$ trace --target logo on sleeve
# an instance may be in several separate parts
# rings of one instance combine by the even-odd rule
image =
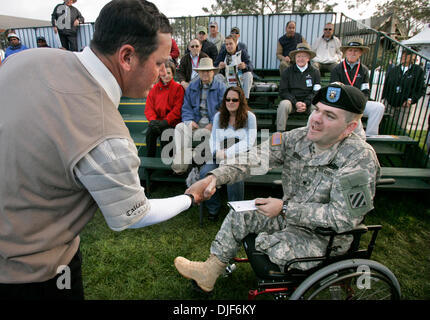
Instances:
[[[128,216],[132,216],[130,215],[136,214],[136,211],[145,204],[141,201],[134,205],[131,209],[127,210],[126,215]]]
[[[363,191],[359,191],[359,192],[350,193],[349,196],[349,200],[352,208],[355,209],[359,208],[364,207],[367,205],[366,197]]]

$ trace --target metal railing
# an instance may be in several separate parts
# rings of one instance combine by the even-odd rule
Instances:
[[[429,75],[430,69],[430,59],[409,48],[398,41],[381,32],[364,25],[341,14],[337,25],[338,35],[344,44],[355,37],[363,38],[365,44],[370,47],[370,51],[362,57],[362,62],[370,69],[371,99],[383,102],[386,107],[385,111],[388,115],[380,125],[380,134],[399,135],[407,135],[418,142],[417,151],[409,155],[414,158],[407,162],[420,167],[430,167],[430,138],[429,134],[430,108],[430,79]],[[402,76],[402,66],[402,53],[407,53],[406,56],[410,55],[411,69]],[[412,98],[413,103],[408,107],[406,98]],[[417,102],[413,97],[418,97]]]

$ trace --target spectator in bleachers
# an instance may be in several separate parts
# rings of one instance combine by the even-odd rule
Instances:
[[[247,45],[244,43],[240,41],[239,42],[240,36],[240,31],[239,27],[233,27],[230,32],[230,33],[235,39],[237,44],[238,50],[241,50],[246,49],[248,51]],[[224,47],[225,49],[225,46]]]
[[[22,44],[18,35],[14,33],[9,33],[8,35],[9,47],[6,48],[5,55],[5,59],[9,56],[11,55],[28,49],[24,44]]]
[[[235,38],[231,34],[225,38],[225,46],[226,50],[223,50],[218,56],[214,64],[217,67],[219,67],[220,71],[224,76],[228,87],[235,86],[240,86],[244,91],[246,99],[249,99],[250,92],[253,81],[252,70],[253,72],[253,66],[248,53],[246,49],[238,50],[237,44]]]
[[[281,77],[279,91],[281,101],[277,110],[277,131],[282,132],[286,130],[286,126],[289,115],[294,112],[310,114],[311,110],[312,100],[317,92],[321,89],[320,80],[320,72],[310,64],[310,60],[315,57],[315,53],[310,49],[308,43],[299,43],[296,50],[289,53],[292,64],[282,72]]]
[[[239,40],[240,36],[240,29],[237,27],[233,27],[231,30],[230,34],[235,40],[237,44],[237,50],[240,50],[238,51],[245,49],[247,52],[248,50],[247,45]],[[221,47],[220,52],[219,50],[219,55],[224,55],[226,50],[225,43],[226,42],[224,42]]]
[[[61,43],[63,48],[70,51],[78,51],[77,32],[79,24],[84,23],[84,18],[80,12],[73,4],[77,2],[77,0],[66,0],[61,4],[59,4],[55,7],[51,16],[51,22],[55,33],[58,33]]]
[[[407,113],[412,104],[416,104],[421,97],[425,94],[425,74],[423,69],[415,63],[416,59],[416,55],[411,52],[411,51],[404,49],[401,58],[401,64],[392,68],[386,75],[382,98],[386,100],[389,106],[396,108],[398,115],[403,118],[402,116],[405,112]]]
[[[243,90],[239,87],[229,87],[225,93],[219,111],[215,115],[209,144],[211,153],[211,159],[200,168],[200,179],[205,178],[208,172],[218,168],[220,161],[233,157],[238,153],[247,151],[254,146],[257,135],[257,123],[255,115],[250,111]],[[218,190],[205,204],[209,212],[208,219],[215,221],[218,219],[218,215],[221,205],[220,193]],[[241,181],[227,186],[228,201],[240,201],[244,199],[244,182]]]
[[[48,48],[50,47],[47,43],[46,39],[42,36],[39,36],[36,38],[37,42],[37,47],[40,48]]]
[[[188,47],[189,53],[186,53],[182,56],[177,74],[177,81],[184,87],[185,91],[192,80],[197,79],[198,75],[198,72],[194,70],[199,64],[200,59],[208,56],[207,54],[201,51],[201,41],[195,38],[190,41]]]
[[[334,23],[328,22],[324,27],[323,33],[322,37],[317,38],[317,40],[313,43],[312,48],[316,55],[312,60],[312,65],[322,73],[327,71],[330,72],[335,66],[341,62],[342,58],[342,53],[340,49],[341,45],[341,41],[334,34]]]
[[[209,24],[209,32],[208,41],[212,42],[217,48],[217,51],[220,52],[221,47],[224,43],[224,36],[219,32],[218,27],[218,23],[215,21],[211,21]]]
[[[178,64],[178,60],[177,60],[180,54],[179,48],[178,47],[176,42],[172,37],[172,43],[170,55],[170,58],[169,58],[175,65],[176,67]]]
[[[207,40],[207,28],[205,27],[200,27],[197,29],[197,33],[196,35],[197,39],[199,39],[202,45],[201,51],[202,51],[208,55],[214,62],[218,55],[218,50],[215,44]]]
[[[214,117],[220,107],[226,87],[225,83],[215,78],[215,71],[219,69],[214,67],[212,60],[208,57],[200,59],[198,67],[192,68],[199,73],[199,80],[191,82],[185,92],[184,100],[182,108],[182,122],[176,126],[174,137],[175,153],[172,165],[173,171],[177,174],[182,174],[187,171],[192,162],[192,142],[193,138],[197,133],[202,137],[209,137],[212,129]],[[199,164],[203,164],[204,160]]]
[[[147,157],[154,157],[156,153],[156,146],[158,137],[161,137],[163,132],[167,129],[171,128],[175,128],[176,125],[181,122],[181,111],[184,95],[184,88],[173,79],[175,74],[176,66],[172,61],[167,61],[165,64],[166,70],[160,72],[160,78],[158,83],[154,85],[148,94],[144,113],[149,123],[146,135],[146,139]],[[162,139],[161,140],[161,146],[164,147],[168,142]]]
[[[296,25],[295,21],[289,21],[286,25],[286,32],[283,36],[278,39],[276,55],[280,62],[279,70],[280,68],[280,75],[284,69],[291,65],[291,61],[289,55],[290,52],[296,49],[299,43],[307,43],[304,37],[300,34],[296,32]]]
[[[365,134],[366,136],[377,135],[379,134],[379,125],[384,115],[385,107],[382,103],[370,100],[369,70],[360,60],[361,56],[369,51],[369,47],[363,45],[363,39],[359,38],[354,38],[345,45],[340,48],[345,57],[342,62],[332,69],[331,73],[330,82],[340,82],[344,84],[354,86],[361,90],[364,93],[368,100],[365,107],[364,114],[368,119]],[[355,132],[363,137],[361,120]]]

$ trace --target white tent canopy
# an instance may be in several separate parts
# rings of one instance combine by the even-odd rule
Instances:
[[[404,45],[409,46],[407,47],[413,46],[418,48],[418,52],[427,58],[430,59],[430,24],[425,26],[424,30],[407,40],[400,42]]]

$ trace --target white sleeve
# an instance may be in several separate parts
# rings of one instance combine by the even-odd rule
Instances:
[[[76,177],[89,192],[98,205],[109,227],[115,231],[121,231],[133,225],[151,212],[152,202],[147,199],[143,188],[140,184],[140,179],[138,173],[140,162],[135,145],[130,141],[126,139],[107,139],[94,148],[77,163],[74,169]],[[177,201],[165,214],[156,207],[156,211],[163,216],[172,217],[172,210],[177,214],[188,208],[184,208],[184,202]],[[189,199],[189,204],[192,200],[187,196],[182,196]],[[170,199],[158,199],[167,201]],[[157,206],[159,202],[154,202]]]
[[[186,195],[181,195],[169,198],[161,199],[153,199],[149,200],[151,209],[149,211],[145,216],[136,223],[128,227],[132,229],[144,227],[162,222],[174,217],[181,212],[187,210],[191,206],[192,202],[190,197]]]

